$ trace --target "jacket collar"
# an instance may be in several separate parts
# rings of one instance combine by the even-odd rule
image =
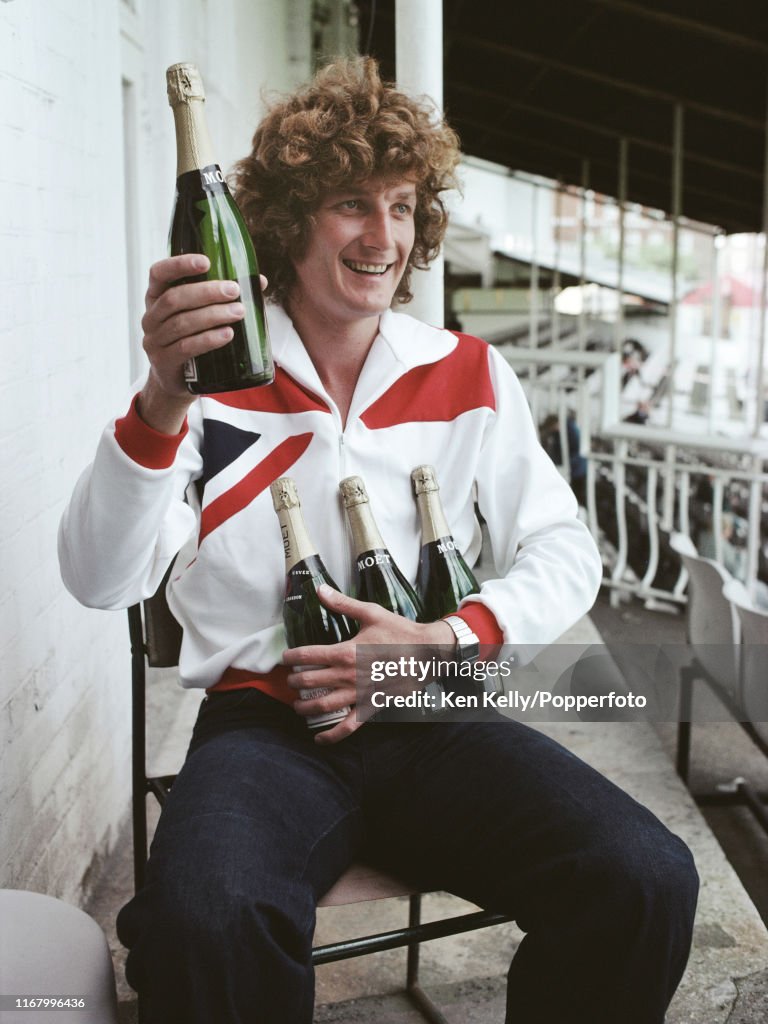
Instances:
[[[457,343],[456,337],[448,331],[427,325],[408,315],[387,310],[381,315],[378,332],[362,370],[353,406],[371,401],[410,369],[435,362],[452,352]],[[285,310],[277,303],[266,303],[266,310],[274,361],[288,372],[297,382],[327,399],[327,394],[299,336]]]

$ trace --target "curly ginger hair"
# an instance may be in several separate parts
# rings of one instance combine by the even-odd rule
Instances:
[[[369,57],[336,60],[321,70],[309,84],[271,106],[254,134],[251,153],[234,166],[231,183],[257,252],[262,272],[269,278],[268,295],[285,304],[295,280],[294,262],[305,254],[314,212],[327,192],[376,177],[394,180],[408,178],[416,183],[415,243],[394,298],[403,304],[411,299],[410,278],[413,267],[424,269],[436,256],[446,231],[448,217],[441,193],[458,186],[454,172],[460,156],[458,137],[426,101],[414,99],[380,79],[377,62]]]

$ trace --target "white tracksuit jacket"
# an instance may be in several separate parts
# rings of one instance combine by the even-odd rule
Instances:
[[[447,518],[458,546],[471,566],[478,555],[480,538],[474,510],[475,495],[489,530],[499,576],[461,604],[461,613],[484,642],[496,642],[500,629],[506,644],[540,646],[552,642],[589,609],[600,582],[601,564],[594,542],[577,515],[572,491],[539,445],[522,388],[504,359],[482,340],[429,327],[405,315],[386,312],[358,382],[345,428],[285,311],[274,304],[267,309],[277,372],[273,386],[200,398],[189,411],[188,432],[173,438],[150,429],[132,410],[105,430],[92,465],[82,474],[60,525],[59,552],[65,586],[84,604],[105,609],[123,608],[154,593],[174,555],[180,551],[168,589],[169,604],[185,630],[179,671],[183,686],[241,685],[252,678],[279,699],[291,699],[278,666],[286,643],[281,619],[284,582],[283,545],[268,485],[281,474],[295,477],[309,533],[335,582],[350,593],[352,557],[337,483],[348,475],[363,477],[379,529],[397,564],[413,583],[420,549],[419,520],[411,489],[410,471],[419,464],[434,464]],[[202,481],[202,508],[196,498]]]

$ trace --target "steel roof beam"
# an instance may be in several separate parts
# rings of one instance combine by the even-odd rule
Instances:
[[[590,2],[604,8],[666,25],[684,32],[698,34],[727,45],[758,53],[768,57],[768,45],[758,39],[725,30],[715,25],[657,9],[642,6],[629,0],[587,0]]]
[[[534,63],[570,75],[613,87],[640,96],[672,105],[681,101],[690,110],[715,118],[735,123],[762,134],[765,128],[764,121],[734,111],[702,103],[689,96],[678,95],[595,71],[506,44],[494,42],[475,36],[462,35],[457,41],[472,47],[529,63]]]
[[[448,87],[450,92],[464,93],[487,99],[497,100],[511,110],[521,110],[609,138],[618,140],[625,138],[634,145],[638,145],[669,156],[672,154],[672,146],[643,137],[630,134],[549,110],[545,108],[515,100],[511,100],[505,95],[471,86],[453,83]],[[688,149],[685,157],[698,163],[731,173],[753,178],[762,182],[763,174],[758,170],[751,170],[746,166],[716,159]]]

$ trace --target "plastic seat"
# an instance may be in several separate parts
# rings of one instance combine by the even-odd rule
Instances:
[[[714,560],[700,556],[689,537],[675,532],[670,537],[670,546],[679,556],[688,575],[687,639],[700,669],[729,697],[735,699],[738,691],[738,658],[739,622],[735,611],[723,593],[723,586],[734,579],[723,566]]]
[[[671,533],[670,546],[679,557],[688,578],[686,621],[687,641],[693,655],[692,661],[680,669],[680,691],[676,765],[679,776],[687,783],[690,763],[691,725],[694,680],[701,679],[709,685],[738,719],[738,711],[734,702],[738,685],[737,647],[738,641],[738,621],[734,611],[722,592],[724,584],[732,579],[729,573],[715,561],[700,556],[690,538],[680,533]]]
[[[757,728],[756,719],[768,717],[768,701],[765,696],[766,672],[765,648],[758,645],[768,644],[768,616],[754,610],[744,588],[716,561],[700,556],[689,537],[674,533],[669,540],[688,575],[687,638],[693,657],[680,671],[680,691],[676,771],[687,784],[690,766],[693,683],[698,680],[706,683],[763,753],[768,755],[765,724]],[[737,803],[748,807],[767,832],[768,821],[763,798],[740,776],[731,782],[720,786],[714,794],[693,794],[700,805],[725,805]],[[740,641],[746,624],[744,647]]]
[[[740,581],[730,580],[723,588],[723,595],[733,606],[739,619],[741,630],[740,664],[738,700],[746,720],[752,725],[768,751],[768,610],[761,610],[756,607],[747,590]]]
[[[84,1024],[117,1024],[118,1018],[113,966],[106,938],[96,922],[83,911],[54,897],[28,891],[1,889],[0,894],[0,1019],[5,1024],[21,1024],[44,1020],[69,1020]],[[15,1006],[20,997],[55,997],[76,1000],[75,1006],[55,1008]]]
[[[426,923],[421,922],[421,890],[404,880],[396,878],[366,864],[356,863],[351,865],[319,903],[322,908],[395,897],[409,896],[408,923],[402,928],[314,947],[312,957],[315,966],[389,949],[407,947],[406,993],[424,1017],[433,1024],[448,1024],[448,1020],[419,986],[419,943],[510,921],[509,915],[482,910]],[[169,668],[178,665],[182,631],[169,609],[165,596],[166,577],[157,593],[150,599],[128,610],[132,660],[132,729],[134,880],[137,891],[143,885],[147,851],[146,796],[152,793],[162,805],[174,781],[174,776],[148,776],[146,764],[146,720],[145,697],[147,668]],[[139,1000],[139,1018],[141,1022],[141,1000]]]

